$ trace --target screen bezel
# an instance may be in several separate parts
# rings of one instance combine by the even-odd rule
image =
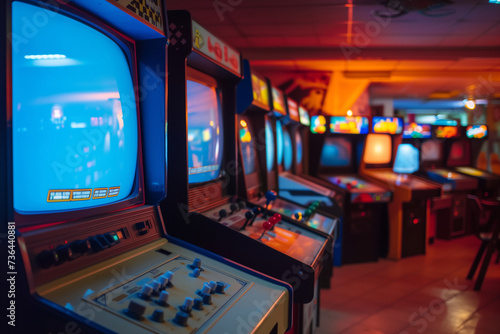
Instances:
[[[186,107],[187,105],[187,80],[196,82],[200,84],[209,86],[215,89],[216,94],[218,102],[219,121],[223,124],[220,127],[220,132],[219,137],[221,141],[220,146],[222,150],[224,150],[224,123],[222,109],[222,92],[218,84],[217,79],[209,75],[189,66],[186,69],[186,82],[184,83],[186,87]],[[189,183],[189,173],[188,176],[188,185],[189,189],[204,185],[210,183],[216,182],[223,177],[223,170],[225,155],[223,151],[221,155],[221,161],[219,171],[219,175],[212,179],[206,181],[193,183]],[[187,136],[189,125],[187,119],[186,122],[186,136]],[[187,108],[186,110],[186,119],[188,118]],[[189,165],[186,166],[189,168]]]
[[[15,219],[16,223],[19,227],[24,227],[44,224],[44,226],[62,223],[67,221],[71,221],[123,210],[139,206],[144,205],[145,201],[144,194],[144,181],[142,151],[141,120],[140,116],[141,110],[139,100],[138,89],[134,90],[137,118],[137,131],[138,137],[137,146],[137,162],[132,192],[124,199],[113,203],[94,206],[82,209],[77,209],[50,211],[42,211],[34,213],[26,213],[15,210],[13,202],[13,197],[14,185],[12,184],[12,190],[9,195],[9,202],[12,203],[9,214],[9,219]],[[103,21],[69,4],[59,4],[56,7],[50,4],[43,4],[43,6],[37,2],[31,1],[17,1],[42,8],[65,16],[71,19],[86,25],[108,37],[120,47],[127,60],[134,88],[138,87],[138,65],[137,58],[136,41],[121,33],[108,25]],[[9,134],[8,145],[10,148],[9,162],[10,174],[12,176],[13,168],[12,162],[13,137],[12,132]],[[8,98],[12,101],[13,96],[12,87],[13,80],[11,71],[10,70],[7,79],[9,84],[12,88]],[[12,50],[10,42],[5,51],[9,56],[9,67],[12,68],[11,58]],[[12,122],[12,105],[8,111],[10,118],[10,122]],[[12,6],[9,6],[9,15],[12,15]],[[8,28],[12,28],[12,21]],[[9,125],[12,130],[12,123]]]

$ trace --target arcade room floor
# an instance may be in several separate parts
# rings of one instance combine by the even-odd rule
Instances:
[[[466,334],[500,334],[500,263],[495,265],[496,251],[488,270],[481,291],[477,292],[473,290],[474,281],[465,279],[480,244],[479,240],[473,235],[448,241],[438,240],[428,247],[427,255],[408,258],[398,261],[382,259],[375,263],[348,265],[336,268],[332,280],[332,289],[321,291],[321,322],[316,334],[331,334],[335,333],[348,334],[447,334],[451,333]]]

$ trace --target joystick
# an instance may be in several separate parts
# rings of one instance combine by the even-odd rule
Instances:
[[[269,221],[265,221],[262,226],[263,226],[264,231],[263,231],[261,235],[257,240],[261,241],[260,240],[262,239],[266,232],[270,230],[273,225]]]
[[[245,216],[246,220],[244,224],[241,228],[241,230],[245,230],[245,229],[249,222],[254,216],[255,215],[251,212],[253,211],[247,211],[245,214]]]
[[[277,193],[274,191],[270,190],[265,193],[266,202],[265,209],[263,216],[265,218],[267,217],[268,209],[269,204],[277,198]]]
[[[221,209],[219,212],[219,217],[218,221],[221,221],[223,217],[224,218],[228,216],[228,215],[227,211],[225,209]]]
[[[242,201],[239,201],[238,204],[240,210],[242,210],[246,208],[247,206],[246,207],[246,202]]]
[[[252,211],[253,215],[254,215],[252,219],[249,224],[249,226],[252,226],[254,222],[258,215],[262,212],[260,208],[259,207],[255,207]]]
[[[230,210],[229,215],[232,215],[234,212],[239,210],[239,206],[235,203],[231,203],[230,206],[230,208],[231,212]]]

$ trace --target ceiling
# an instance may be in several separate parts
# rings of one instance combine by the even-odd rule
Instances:
[[[336,113],[346,105],[334,101],[345,99],[352,102],[357,95],[367,88],[371,99],[383,99],[420,100],[424,103],[435,98],[500,98],[500,5],[490,3],[486,0],[467,1],[463,0],[392,0],[388,1],[324,0],[187,0],[177,3],[167,2],[168,9],[188,9],[197,21],[214,34],[240,50],[258,72],[270,78],[274,85],[278,86],[294,78],[328,77],[328,80],[318,80],[318,84],[325,89],[324,110],[328,113]]]

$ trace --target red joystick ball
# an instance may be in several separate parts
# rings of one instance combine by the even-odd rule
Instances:
[[[272,216],[277,219],[277,222],[281,221],[282,217],[281,214],[277,213],[276,213]]]
[[[263,227],[265,231],[270,230],[273,225],[268,221],[267,221],[263,223]]]
[[[348,184],[347,182],[346,187],[349,191],[352,187],[353,186],[349,183]]]
[[[274,225],[278,222],[277,218],[273,216],[274,217],[270,217],[268,221],[273,225]]]

